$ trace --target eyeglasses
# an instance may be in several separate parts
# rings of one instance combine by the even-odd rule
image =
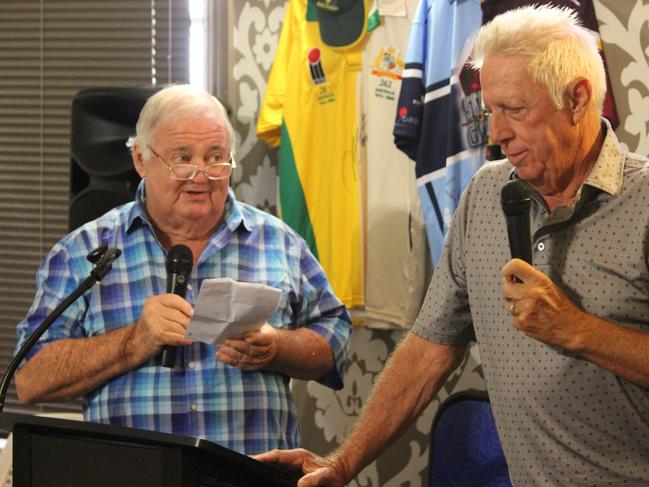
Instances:
[[[200,171],[210,180],[219,180],[228,178],[236,166],[236,162],[231,152],[228,162],[216,162],[208,164],[203,170],[196,165],[186,163],[192,158],[182,154],[175,155],[172,159],[172,163],[169,163],[164,159],[149,145],[147,145],[148,149],[166,166],[172,179],[185,181],[194,179]],[[212,154],[207,159],[221,160],[220,154]]]

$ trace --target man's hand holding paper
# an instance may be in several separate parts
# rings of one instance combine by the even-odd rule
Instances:
[[[280,290],[262,284],[238,282],[228,278],[215,278],[204,281],[199,294],[193,316],[187,328],[186,337],[219,347],[216,358],[225,363],[246,370],[259,370],[268,365],[275,355],[277,350],[278,330],[266,322],[277,309],[281,296]]]
[[[242,336],[229,338],[220,346],[216,355],[217,359],[229,365],[248,371],[264,369],[272,360],[276,355],[280,331],[266,323],[258,330],[246,333]]]

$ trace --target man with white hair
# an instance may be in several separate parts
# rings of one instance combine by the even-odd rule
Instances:
[[[579,26],[572,11],[555,7],[526,7],[503,14],[482,28],[475,42],[474,65],[480,68],[481,89],[492,140],[500,144],[507,159],[484,165],[465,191],[417,322],[389,361],[354,431],[336,453],[325,459],[303,450],[275,451],[258,456],[259,460],[301,468],[305,474],[298,486],[343,486],[375,458],[419,415],[463,358],[469,338],[475,333],[496,422],[514,485],[590,486],[595,485],[649,485],[649,163],[644,157],[624,152],[608,122],[601,118],[606,76],[592,34]],[[531,221],[533,265],[510,257],[505,220],[500,209],[500,190],[507,181],[517,178],[525,182],[532,196]]]
[[[85,256],[102,243],[123,250],[110,273],[63,313],[41,338],[16,376],[17,393],[22,401],[30,403],[82,397],[85,420],[204,438],[243,453],[256,453],[273,448],[288,448],[300,446],[299,425],[289,387],[290,378],[314,379],[334,388],[341,388],[351,324],[346,309],[333,293],[324,272],[300,236],[278,219],[237,200],[228,183],[233,167],[233,131],[223,106],[209,93],[186,86],[171,86],[156,93],[144,104],[132,145],[133,165],[142,179],[134,202],[118,207],[67,235],[55,245],[38,270],[36,296],[27,317],[18,326],[18,347],[92,269]],[[259,330],[229,338],[218,348],[184,338],[194,304],[205,278],[228,277],[238,281],[261,283],[282,290],[278,311]],[[181,243],[191,250],[194,264],[185,298],[166,292],[165,259],[170,248]],[[166,345],[177,348],[175,368],[161,367],[160,351]]]

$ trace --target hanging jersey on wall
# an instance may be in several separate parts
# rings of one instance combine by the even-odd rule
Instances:
[[[426,239],[412,161],[394,146],[392,138],[392,124],[385,122],[394,118],[400,89],[408,37],[418,0],[397,2],[402,9],[391,15],[384,15],[381,9],[380,24],[369,34],[363,49],[363,67],[360,87],[361,99],[361,171],[366,203],[365,220],[366,262],[365,285],[365,325],[373,328],[410,327],[418,314],[426,287]]]
[[[445,235],[462,192],[475,172],[484,163],[487,138],[487,124],[483,117],[478,71],[463,67],[470,53],[470,40],[481,26],[482,14],[479,0],[421,0],[412,25],[396,119],[393,132],[395,145],[416,162],[417,185],[426,227],[431,258],[434,264],[441,253]]]
[[[478,72],[462,66],[468,54],[467,42],[477,31],[482,23],[490,21],[493,17],[510,9],[533,4],[549,4],[572,8],[585,26],[599,38],[597,22],[592,0],[483,0],[481,5],[475,0],[456,0],[452,2],[421,0],[411,34],[406,60],[407,64],[394,131],[395,144],[416,162],[416,174],[426,225],[432,261],[434,265],[441,252],[446,232],[460,196],[475,171],[486,159],[484,148],[487,138],[487,123],[479,116],[481,104]],[[615,128],[619,122],[607,75],[607,92],[604,103],[604,115]]]
[[[360,206],[357,145],[357,103],[356,92],[361,60],[360,44],[353,47],[336,50],[322,43],[314,0],[290,0],[258,122],[257,135],[271,147],[279,146],[280,198],[280,216],[304,237],[323,267],[337,296],[349,307],[364,305],[360,232]]]

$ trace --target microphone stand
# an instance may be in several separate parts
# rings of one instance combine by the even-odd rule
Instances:
[[[2,378],[0,385],[0,413],[4,409],[5,397],[10,383],[19,365],[29,351],[47,329],[75,300],[108,274],[112,268],[112,262],[121,255],[121,250],[114,248],[108,248],[106,243],[102,243],[99,247],[92,251],[86,258],[95,265],[87,278],[50,313],[36,330],[28,338],[13,359],[7,368]]]

